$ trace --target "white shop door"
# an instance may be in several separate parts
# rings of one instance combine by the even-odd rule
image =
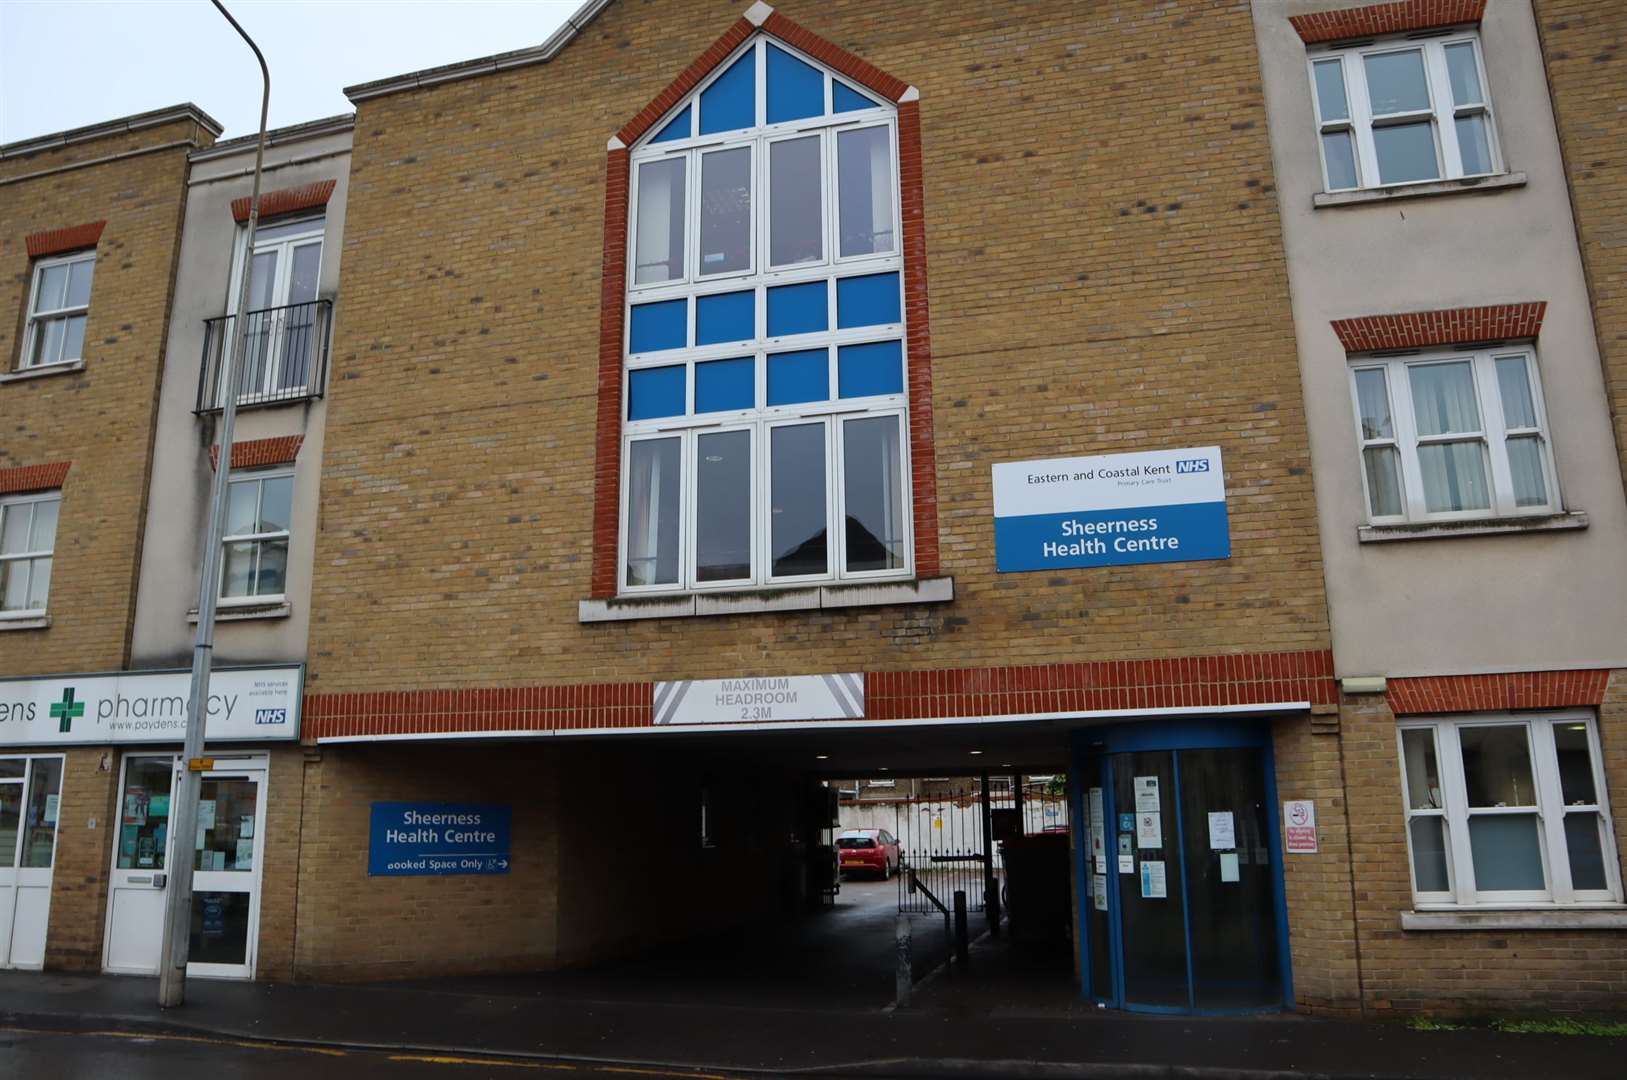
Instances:
[[[63,757],[0,757],[0,967],[38,970],[43,967],[51,895],[55,845],[60,806]]]
[[[260,868],[264,843],[266,758],[260,756],[231,760],[215,755],[216,768],[202,774],[198,829],[191,845],[194,869],[188,975],[251,978],[254,972],[259,916]],[[171,755],[127,757],[120,787],[120,810],[111,881],[104,969],[119,973],[155,975],[159,968],[165,897],[169,882],[168,869],[180,850],[169,829],[171,795],[177,785],[178,759]]]

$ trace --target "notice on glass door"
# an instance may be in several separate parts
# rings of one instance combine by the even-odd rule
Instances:
[[[1222,883],[1235,883],[1240,881],[1239,864],[1239,855],[1234,851],[1220,853],[1220,879]]]
[[[1136,838],[1137,846],[1141,848],[1159,849],[1163,848],[1161,830],[1161,816],[1158,811],[1151,812],[1138,812],[1137,817],[1137,827]]]
[[[1234,813],[1228,811],[1224,812],[1211,812],[1207,813],[1209,845],[1212,850],[1223,851],[1236,849]]]
[[[1159,798],[1159,778],[1155,776],[1138,776],[1133,778],[1136,810],[1141,813],[1152,812],[1157,812],[1161,810]]]
[[[60,801],[60,794],[47,794],[45,799],[43,823],[49,825],[56,824],[58,817]]]
[[[1140,866],[1140,890],[1142,898],[1160,899],[1167,898],[1167,884],[1165,862],[1161,861],[1141,861]]]
[[[1105,826],[1103,806],[1103,792],[1100,787],[1089,789],[1089,805],[1088,809],[1090,842],[1095,874],[1106,874],[1105,838]]]
[[[1103,874],[1094,874],[1093,895],[1094,906],[1097,911],[1107,911],[1106,880]]]

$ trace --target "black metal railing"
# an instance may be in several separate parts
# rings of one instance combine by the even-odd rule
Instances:
[[[289,402],[322,396],[327,372],[332,301],[324,299],[245,313],[243,354],[237,369],[238,407]],[[236,316],[224,316],[204,320],[205,334],[196,409],[198,413],[217,411],[224,406],[224,389],[221,384],[224,356],[232,341]]]

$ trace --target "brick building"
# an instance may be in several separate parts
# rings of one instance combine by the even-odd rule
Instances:
[[[549,968],[624,953],[783,909],[830,823],[823,781],[855,776],[1067,775],[1081,992],[1109,1006],[1175,1011],[1448,1009],[1506,1005],[1537,987],[1557,1009],[1619,1004],[1627,930],[1612,796],[1626,785],[1622,577],[1627,528],[1613,308],[1609,65],[1579,66],[1565,35],[1621,34],[1621,16],[1603,2],[1283,3],[916,6],[593,1],[542,46],[350,88],[356,117],[281,132],[271,232],[252,248],[288,261],[314,236],[327,245],[311,298],[289,278],[253,306],[269,342],[293,333],[283,309],[332,301],[330,373],[282,400],[274,363],[232,462],[258,490],[287,477],[290,520],[236,542],[287,545],[286,583],[262,595],[258,568],[220,631],[242,665],[304,664],[298,749],[224,745],[264,760],[252,889],[224,911],[238,975],[343,978]],[[93,659],[0,653],[6,675],[160,669],[184,650],[184,604],[213,432],[196,365],[229,309],[186,288],[169,299],[168,349],[137,486],[163,517],[131,520],[123,637]],[[250,242],[229,216],[241,142],[195,152],[173,179],[171,273],[221,292]],[[395,840],[427,815],[503,846],[439,875]],[[79,828],[76,808],[60,843],[102,844],[85,875],[104,893],[119,871],[110,833]],[[70,930],[53,907],[50,941],[115,923],[99,898]],[[50,964],[119,968],[88,939]],[[115,763],[98,774],[101,804],[130,793]],[[27,212],[13,235],[80,224]],[[45,618],[58,633],[59,573]]]

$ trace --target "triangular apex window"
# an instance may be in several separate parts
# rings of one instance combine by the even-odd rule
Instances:
[[[661,122],[647,142],[662,143],[867,110],[891,107],[785,45],[760,36],[747,43],[708,80],[690,99]]]
[[[633,145],[622,408],[621,592],[675,592],[909,577],[913,567],[907,359],[900,228],[897,109],[767,32],[745,40]]]

